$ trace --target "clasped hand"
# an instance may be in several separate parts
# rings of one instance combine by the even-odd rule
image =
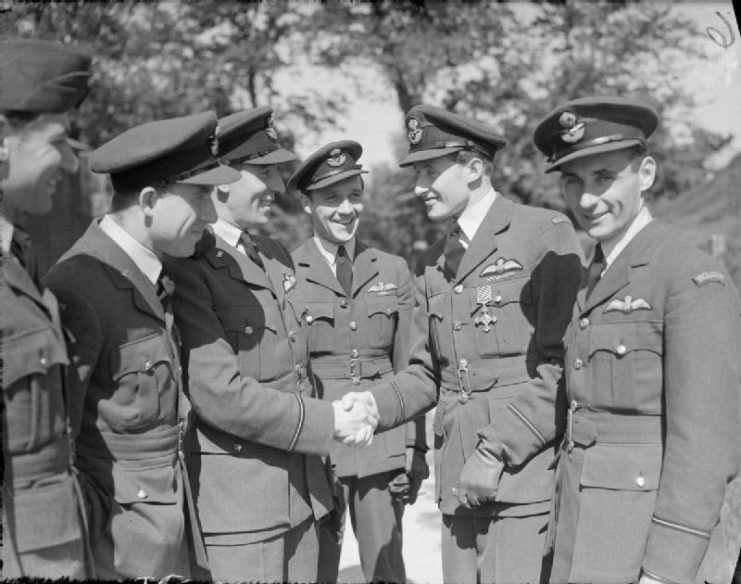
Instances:
[[[372,443],[373,434],[378,424],[378,412],[374,397],[368,392],[351,392],[342,397],[342,401],[336,401],[332,403],[335,419],[334,438],[344,444],[356,446],[365,446]]]

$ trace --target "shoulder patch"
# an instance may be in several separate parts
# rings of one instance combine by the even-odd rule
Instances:
[[[715,282],[725,285],[725,276],[721,273],[717,271],[707,271],[696,275],[691,280],[699,287],[700,287],[708,283]]]
[[[565,223],[571,224],[571,221],[564,215],[557,215],[552,218],[551,221],[554,225]]]

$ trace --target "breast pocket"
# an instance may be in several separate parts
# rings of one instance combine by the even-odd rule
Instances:
[[[454,355],[452,333],[452,329],[445,331],[445,311],[447,304],[448,295],[444,293],[440,293],[433,296],[428,297],[427,301],[428,305],[429,343],[434,354],[438,359],[443,355]]]
[[[334,352],[337,347],[334,328],[334,302],[330,301],[316,301],[304,303],[303,320],[308,330],[309,348],[312,353],[319,353]]]
[[[368,322],[368,341],[370,348],[384,349],[390,351],[393,344],[394,335],[398,320],[398,315],[399,309],[397,296],[393,295],[381,297],[371,297],[367,298],[366,303]]]
[[[638,321],[598,323],[591,328],[589,342],[589,365],[595,393],[599,403],[609,404],[616,407],[634,410],[657,410],[660,406],[663,381],[663,330],[660,322]]]
[[[526,353],[529,345],[533,329],[533,312],[531,287],[529,277],[488,284],[489,290],[484,286],[477,287],[471,296],[471,309],[478,349],[482,357],[517,355]]]
[[[252,306],[238,306],[219,310],[217,314],[224,327],[228,341],[238,358],[241,374],[256,379],[268,379],[278,367],[276,361],[280,360],[278,354],[280,348],[278,336],[281,329],[281,316],[275,303],[267,303],[258,307]]]

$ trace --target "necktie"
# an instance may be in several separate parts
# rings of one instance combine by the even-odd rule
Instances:
[[[465,248],[460,240],[460,225],[456,222],[453,228],[449,233],[447,237],[444,249],[445,264],[444,265],[447,272],[452,276],[456,275],[462,258],[465,252]]]
[[[586,296],[588,299],[600,278],[605,266],[604,256],[601,244],[596,244],[593,258],[588,270],[587,277],[587,287]]]
[[[254,240],[250,237],[248,233],[243,232],[240,236],[240,242],[244,248],[249,258],[257,265],[264,270],[264,265],[261,258],[260,258],[257,245]]]
[[[20,229],[16,226],[14,229],[10,250],[17,258],[34,282],[40,289],[40,284],[38,276],[38,269],[35,255],[30,237],[27,232]]]
[[[338,248],[335,265],[336,269],[336,276],[344,291],[346,296],[351,296],[352,292],[352,263],[347,255],[344,245],[340,245]]]

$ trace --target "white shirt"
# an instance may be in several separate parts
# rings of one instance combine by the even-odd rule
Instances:
[[[160,260],[153,252],[141,244],[112,219],[110,215],[106,213],[99,223],[99,228],[105,233],[131,258],[134,263],[148,279],[154,284],[156,284],[162,269],[162,264]]]
[[[327,262],[333,274],[336,276],[336,261],[339,244],[333,243],[321,238],[315,234],[313,238],[321,255]],[[343,244],[348,257],[352,261],[354,259],[355,251],[355,240],[354,236],[351,240]]]
[[[7,255],[9,253],[14,232],[14,226],[4,215],[0,214],[0,243],[3,255]]]
[[[459,240],[466,250],[472,240],[498,195],[498,194],[492,187],[491,190],[479,201],[474,205],[465,209],[457,221],[460,227],[460,235]]]
[[[242,229],[220,218],[213,224],[212,228],[215,234],[224,240],[225,242],[234,247],[241,253],[246,256],[248,255],[246,251],[241,243],[240,238],[243,232]]]
[[[615,260],[621,252],[640,231],[653,220],[650,210],[645,205],[634,219],[624,235],[615,243],[602,244],[603,253],[605,254],[605,267],[602,273],[603,276],[605,272]]]

